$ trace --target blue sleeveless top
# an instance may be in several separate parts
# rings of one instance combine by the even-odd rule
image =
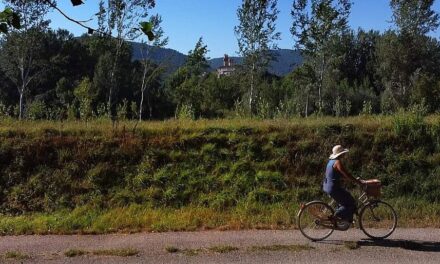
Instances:
[[[340,182],[341,176],[340,172],[339,172],[333,168],[333,166],[337,160],[333,159],[334,160],[329,160],[326,167],[325,177],[323,183],[323,188],[324,192],[329,193],[330,193],[336,189],[340,188]]]

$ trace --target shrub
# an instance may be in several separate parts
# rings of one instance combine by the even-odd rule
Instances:
[[[28,106],[27,111],[27,117],[32,120],[35,120],[44,119],[47,117],[48,111],[44,102],[40,100],[35,100]]]
[[[121,182],[121,177],[120,173],[117,168],[108,162],[99,163],[94,167],[87,172],[87,178],[94,188],[99,189],[97,190],[105,191]]]
[[[266,188],[262,187],[258,187],[258,188],[248,193],[248,199],[249,201],[263,204],[268,204],[278,202],[282,200],[282,197],[278,192],[272,191]]]

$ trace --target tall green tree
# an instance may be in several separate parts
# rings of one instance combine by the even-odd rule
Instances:
[[[150,97],[150,94],[148,90],[149,85],[163,72],[164,68],[162,65],[155,65],[151,62],[150,57],[151,52],[167,45],[168,43],[168,37],[164,37],[164,32],[161,26],[162,20],[161,16],[155,15],[150,17],[150,22],[152,25],[152,30],[154,33],[155,37],[153,41],[143,42],[142,43],[141,51],[141,64],[143,69],[142,72],[142,78],[140,90],[139,115],[139,121],[142,121],[144,104],[145,93],[147,96],[147,103],[149,111],[149,118],[152,119],[152,109]]]
[[[143,21],[147,16],[149,10],[155,6],[155,0],[101,0],[99,3],[99,9],[98,18],[99,32],[104,32],[106,36],[110,38],[114,44],[114,56],[112,66],[109,73],[108,94],[108,98],[107,103],[109,116],[115,117],[115,111],[117,94],[116,90],[118,86],[116,82],[116,74],[120,65],[120,56],[124,44],[128,40],[135,40],[141,35],[142,31],[146,31],[151,32],[152,24]],[[154,37],[152,34],[148,36],[152,41]],[[143,30],[139,31],[139,27]]]
[[[395,105],[395,107],[388,110],[392,111],[399,107],[407,107],[414,103],[418,103],[422,98],[417,99],[413,97],[413,91],[415,86],[420,87],[417,82],[423,74],[428,77],[437,75],[438,66],[433,66],[433,62],[438,65],[438,62],[434,62],[436,57],[436,41],[429,37],[428,33],[437,29],[439,25],[439,15],[433,8],[434,0],[392,0],[390,3],[393,13],[393,22],[396,27],[396,31],[392,30],[385,32],[382,39],[378,44],[377,50],[380,63],[380,71],[383,83],[386,90],[383,97],[383,106]]]
[[[397,27],[401,34],[405,35],[418,36],[422,36],[438,28],[439,24],[439,14],[433,9],[433,5],[436,0],[391,0],[390,3],[393,13],[393,21]]]
[[[241,5],[237,11],[239,23],[234,29],[237,37],[240,55],[244,57],[243,70],[249,75],[250,79],[248,91],[248,105],[250,114],[253,114],[254,101],[256,94],[255,87],[257,75],[267,70],[268,63],[274,59],[270,50],[277,49],[276,41],[280,39],[280,33],[276,31],[276,22],[279,12],[277,8],[277,0],[243,0]]]
[[[348,18],[351,6],[351,1],[347,0],[294,0],[291,13],[293,21],[291,32],[295,39],[297,47],[305,57],[305,63],[309,64],[314,71],[316,82],[312,84],[317,92],[318,102],[318,108],[321,112],[324,106],[323,101],[323,90],[325,90],[324,84],[324,80],[329,71],[328,67],[335,58],[336,54],[333,54],[334,44],[339,42],[339,38],[348,30]]]
[[[32,81],[46,69],[40,59],[40,48],[42,33],[47,30],[49,21],[44,18],[49,10],[47,6],[38,2],[22,0],[3,0],[4,4],[8,5],[16,12],[20,14],[20,28],[12,30],[5,36],[6,45],[3,46],[1,54],[1,66],[7,75],[17,87],[19,97],[18,101],[19,107],[19,119],[23,119],[23,112],[25,97]]]
[[[167,90],[176,106],[177,111],[183,107],[188,107],[193,109],[197,115],[200,115],[200,105],[202,101],[203,91],[203,82],[206,77],[206,73],[209,67],[207,55],[208,50],[207,45],[205,45],[202,38],[199,38],[193,50],[189,51],[185,64],[169,77],[166,83]]]

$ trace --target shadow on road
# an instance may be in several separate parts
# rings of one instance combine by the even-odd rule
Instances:
[[[397,239],[399,240],[389,239],[384,240],[361,240],[356,242],[360,246],[370,246],[381,247],[400,248],[408,250],[418,251],[433,252],[440,252],[440,242],[427,241],[413,240],[405,240]],[[328,240],[319,242],[318,243],[326,244],[343,245],[348,241],[336,240]]]
[[[435,252],[440,252],[440,242],[427,241],[411,240],[395,240],[389,239],[391,240],[362,240],[358,241],[358,245],[363,246],[372,246],[389,247],[400,248],[408,250],[418,251]]]

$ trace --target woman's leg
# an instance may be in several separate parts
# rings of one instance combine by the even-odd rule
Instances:
[[[341,189],[334,190],[334,191],[330,193],[330,195],[340,206],[336,211],[335,215],[339,217],[344,220],[346,220],[350,222],[353,220],[353,215],[356,209],[356,206],[355,201],[351,194],[347,191],[346,190],[341,188]]]

